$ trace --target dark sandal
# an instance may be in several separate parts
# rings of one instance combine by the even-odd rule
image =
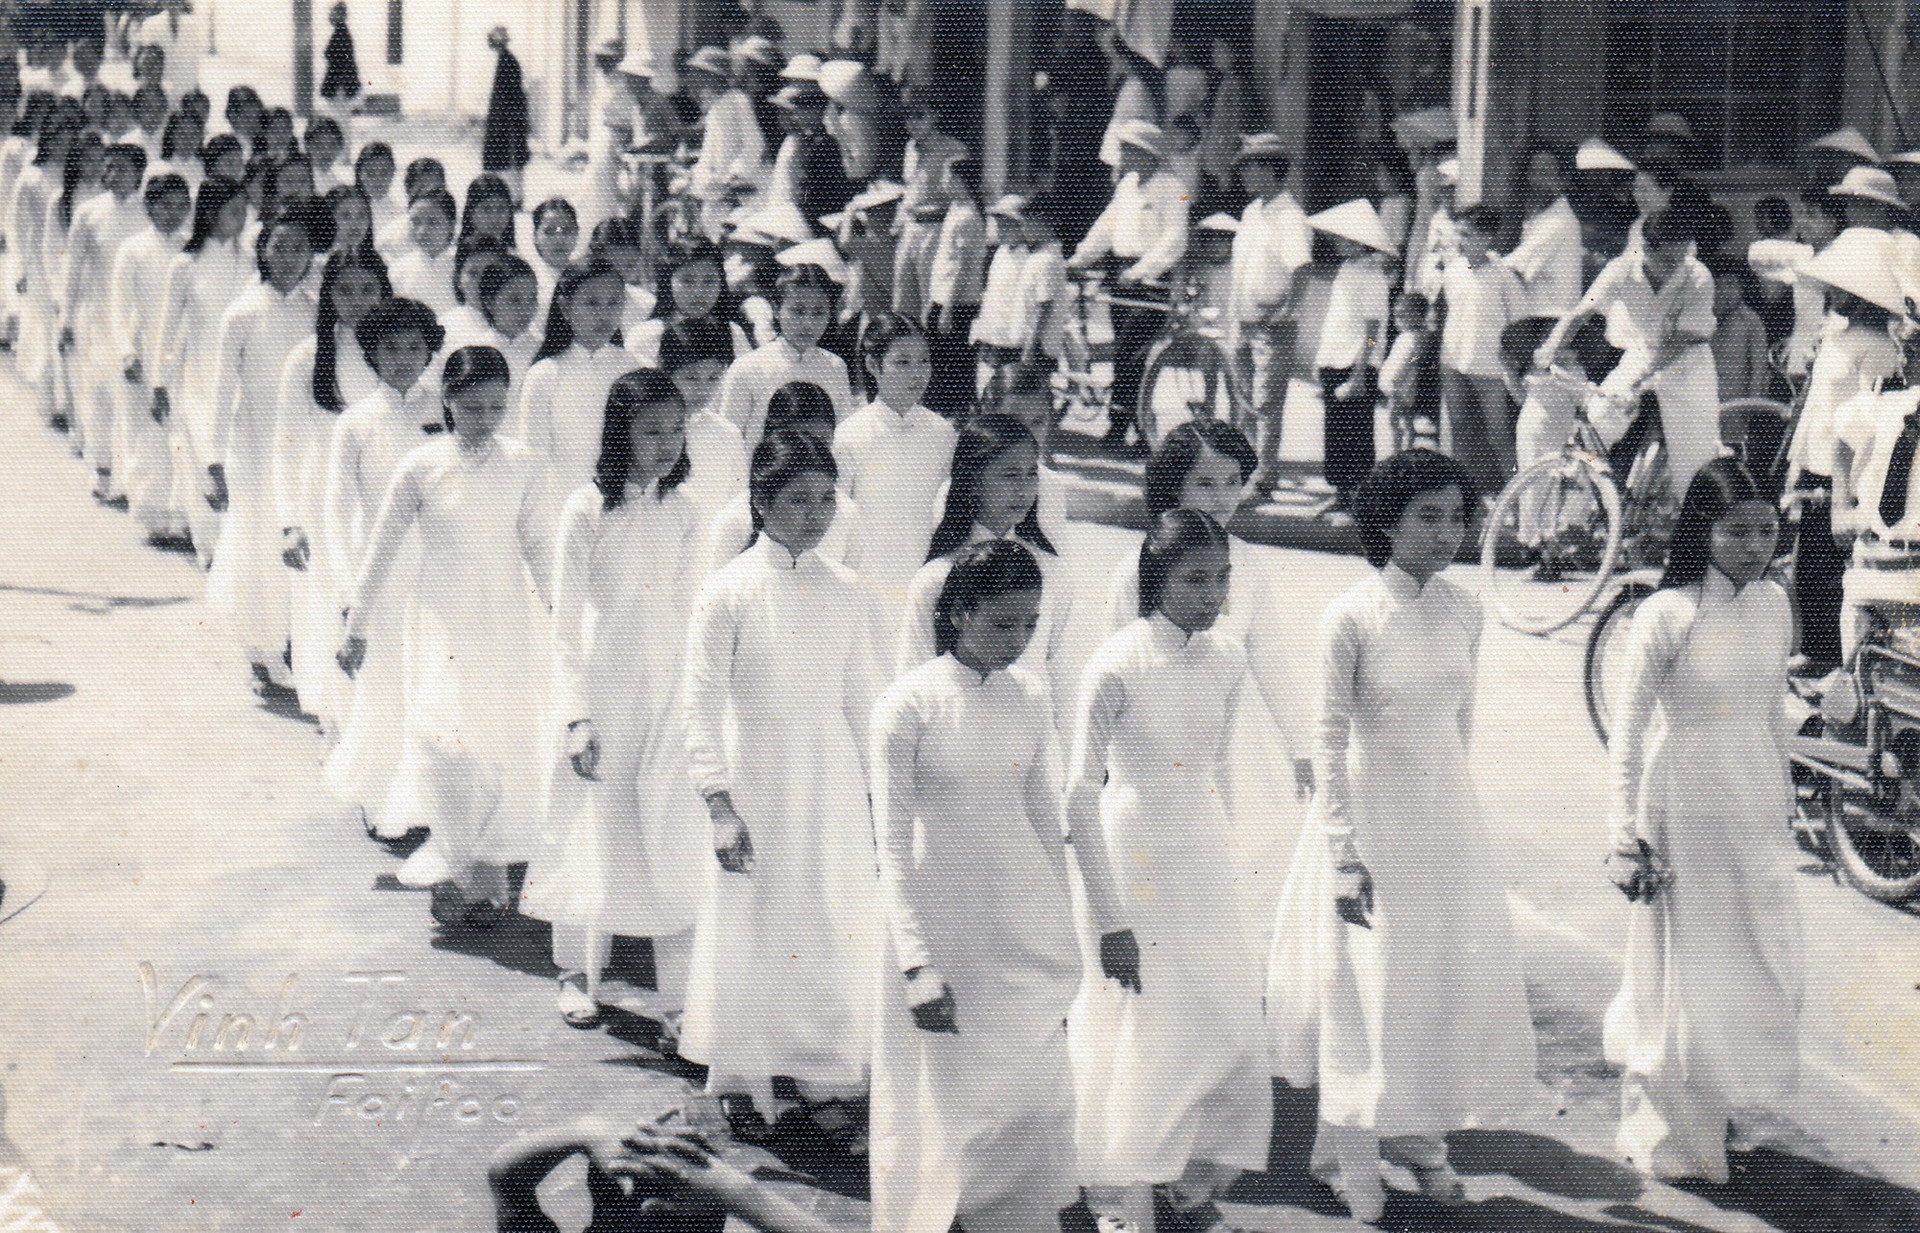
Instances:
[[[603,1008],[586,992],[586,975],[570,971],[559,978],[558,1008],[566,1025],[577,1030],[589,1030],[599,1025],[603,1016]]]

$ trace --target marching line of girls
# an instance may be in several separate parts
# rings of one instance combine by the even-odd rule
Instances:
[[[1321,620],[1317,700],[1291,678],[1280,638],[1288,581],[1225,529],[1253,482],[1258,457],[1237,429],[1202,421],[1174,429],[1147,466],[1148,535],[1111,577],[1105,640],[1075,680],[1064,647],[1080,623],[1046,462],[1051,407],[1017,372],[960,426],[924,407],[939,359],[911,317],[871,313],[855,348],[863,406],[843,360],[820,347],[843,292],[820,265],[791,261],[771,284],[772,336],[751,348],[717,248],[691,241],[650,270],[631,225],[603,222],[579,254],[577,215],[558,198],[536,209],[524,258],[511,192],[482,175],[458,210],[433,159],[408,167],[409,203],[391,201],[392,151],[369,145],[323,200],[284,120],[238,92],[195,170],[102,140],[78,106],[36,97],[1,155],[17,370],[48,418],[75,434],[105,501],[124,495],[156,544],[194,549],[261,691],[319,720],[328,790],[397,854],[443,925],[480,928],[517,909],[552,924],[558,1010],[576,1028],[600,1021],[615,939],[650,939],[657,986],[640,999],[746,1136],[799,1116],[823,1129],[868,1124],[876,1228],[1042,1230],[1080,1193],[1108,1226],[1205,1230],[1225,1224],[1213,1200],[1268,1160],[1272,1075],[1320,1089],[1313,1167],[1364,1220],[1384,1211],[1383,1162],[1443,1203],[1464,1201],[1444,1134],[1524,1112],[1533,1094],[1534,1044],[1496,843],[1468,774],[1482,614],[1473,596],[1445,578],[1478,497],[1460,465],[1427,449],[1394,454],[1354,487],[1352,506],[1373,572]],[[1791,631],[1784,597],[1761,576],[1778,522],[1735,463],[1717,462],[1688,490],[1665,587],[1637,622],[1615,774],[1612,864],[1635,909],[1627,982],[1607,1021],[1607,1047],[1628,1069],[1622,1151],[1651,1172],[1721,1175],[1736,1086],[1760,1060],[1783,1091],[1793,1065],[1794,933],[1778,861],[1727,864],[1725,850],[1760,851],[1791,807],[1769,715]],[[1310,798],[1290,868],[1275,847]],[[1738,802],[1688,785],[1740,783]],[[327,129],[306,133],[334,174]]]

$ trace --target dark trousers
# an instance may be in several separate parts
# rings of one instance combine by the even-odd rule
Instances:
[[[1136,412],[1148,352],[1168,316],[1164,310],[1113,305],[1111,311],[1114,335],[1114,370],[1108,435],[1111,440],[1122,440],[1137,421]]]
[[[975,358],[969,335],[980,305],[952,305],[946,312],[950,319],[950,329],[946,331],[930,331],[928,340],[933,371],[932,380],[926,399],[927,408],[956,423],[965,419],[971,408],[974,394]]]
[[[1363,369],[1353,397],[1339,400],[1334,392],[1355,374],[1354,368],[1334,369],[1319,369],[1324,413],[1323,451],[1323,474],[1343,506],[1348,503],[1354,490],[1372,469],[1376,460],[1374,420],[1376,396],[1373,369]]]
[[[1800,651],[1815,665],[1826,671],[1842,663],[1841,621],[1843,577],[1848,561],[1833,539],[1830,502],[1818,501],[1802,505],[1797,542],[1795,588],[1800,610]],[[1831,482],[1825,477],[1803,473],[1796,488],[1830,492]]]

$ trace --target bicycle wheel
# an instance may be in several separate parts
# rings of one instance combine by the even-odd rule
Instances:
[[[1869,897],[1884,903],[1901,903],[1920,891],[1920,841],[1915,840],[1920,817],[1913,789],[1901,786],[1894,809],[1888,810],[1865,794],[1836,783],[1831,789],[1828,834],[1834,853],[1848,883]]]
[[[1609,743],[1611,726],[1624,682],[1625,659],[1624,652],[1634,617],[1640,604],[1656,590],[1650,583],[1629,582],[1615,594],[1592,629],[1587,642],[1584,663],[1584,689],[1589,716],[1599,740],[1604,745]]]
[[[1155,449],[1171,429],[1195,419],[1220,419],[1233,423],[1233,396],[1230,371],[1220,347],[1203,338],[1184,337],[1158,342],[1150,355],[1142,379],[1136,415],[1144,436]]]
[[[1617,562],[1621,536],[1621,508],[1618,490],[1599,465],[1585,458],[1560,456],[1540,460],[1521,471],[1502,491],[1488,517],[1482,538],[1482,563],[1485,585],[1503,624],[1517,631],[1536,635],[1551,633],[1578,619],[1602,592]]]

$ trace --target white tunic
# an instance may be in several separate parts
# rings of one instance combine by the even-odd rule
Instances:
[[[360,574],[382,501],[404,457],[445,429],[437,390],[422,380],[403,396],[385,384],[344,411],[333,433],[323,497],[324,534],[318,547],[344,596]],[[368,639],[367,655],[354,680],[339,737],[323,768],[326,784],[335,795],[364,809],[378,833],[395,837],[405,830],[389,827],[381,811],[400,755],[406,704],[403,641],[407,596],[401,587],[390,587],[376,598],[374,609],[361,614]],[[407,539],[393,573],[402,579],[417,576],[417,534]]]
[[[164,367],[162,341],[167,277],[186,237],[181,231],[167,237],[150,227],[121,246],[114,265],[108,306],[114,347],[122,371],[137,361],[141,379],[138,383],[115,381],[120,402],[114,451],[116,479],[129,497],[131,511],[149,533],[184,530],[184,524],[173,503],[172,466],[168,426],[152,418],[153,393]]]
[[[75,399],[85,426],[85,449],[97,466],[112,466],[113,411],[123,370],[109,308],[113,268],[121,245],[149,227],[143,207],[136,195],[121,199],[103,192],[76,207],[70,235],[63,304],[65,321],[76,339],[70,364]]]
[[[551,490],[567,494],[592,481],[599,454],[608,393],[615,381],[638,366],[621,347],[608,343],[592,353],[577,343],[564,352],[536,362],[529,368],[515,434],[549,460]]]
[[[360,614],[371,609],[384,589],[395,587],[405,595],[406,719],[402,757],[387,796],[386,821],[397,830],[426,825],[432,837],[400,870],[402,883],[423,886],[462,876],[474,862],[503,863],[527,859],[535,849],[540,772],[538,741],[548,683],[526,670],[535,642],[530,616],[548,574],[551,517],[541,461],[516,440],[494,437],[472,451],[446,432],[403,459],[387,492],[353,596],[351,631],[368,637],[375,632]],[[417,570],[411,578],[395,574],[409,532],[418,526]]]
[[[416,300],[434,311],[437,317],[449,314],[458,306],[453,282],[456,248],[450,244],[437,257],[431,257],[417,247],[408,249],[392,261],[390,276],[395,296]]]
[[[531,326],[517,337],[509,339],[483,320],[481,324],[467,328],[449,328],[441,354],[448,355],[461,348],[469,346],[489,346],[501,352],[509,367],[509,389],[523,391],[525,381],[542,340],[538,331]]]
[[[277,666],[289,631],[289,589],[282,557],[282,529],[272,491],[272,459],[281,377],[287,357],[314,329],[317,299],[310,279],[284,294],[259,282],[234,303],[222,319],[217,370],[218,381],[211,446],[223,463],[229,499],[208,583],[209,605],[232,621],[242,646],[260,662]]]
[[[1257,944],[1234,899],[1226,770],[1233,712],[1248,672],[1242,648],[1211,631],[1190,635],[1159,614],[1132,622],[1095,651],[1083,677],[1069,784],[1070,828],[1074,844],[1103,844],[1116,878],[1116,919],[1095,902],[1094,936],[1131,928],[1139,947],[1142,991],[1136,995],[1111,982],[1088,980],[1071,1019],[1079,1095],[1078,1118],[1082,1181],[1094,1186],[1173,1182],[1195,1159],[1256,1171],[1266,1166],[1272,1116]]]
[[[1212,633],[1245,649],[1253,688],[1245,692],[1236,711],[1228,771],[1233,807],[1232,849],[1242,909],[1264,945],[1304,809],[1298,804],[1292,762],[1309,755],[1299,718],[1310,706],[1310,690],[1304,686],[1295,648],[1283,634],[1291,584],[1281,552],[1233,537],[1229,544],[1232,571],[1228,598]],[[1138,550],[1126,554],[1112,575],[1107,596],[1106,629],[1115,634],[1139,618]]]
[[[1625,680],[1612,755],[1613,781],[1611,830],[1616,843],[1642,837],[1666,860],[1674,879],[1653,901],[1629,907],[1625,980],[1605,1019],[1605,1056],[1627,1070],[1618,1147],[1635,1165],[1652,1174],[1727,1180],[1725,1145],[1729,1115],[1737,1109],[1776,1107],[1796,1078],[1803,965],[1795,869],[1801,860],[1791,834],[1793,798],[1781,718],[1792,625],[1788,596],[1766,579],[1736,591],[1724,575],[1712,569],[1699,587],[1658,591],[1639,607],[1628,643]]]
[[[858,1083],[869,1067],[879,942],[876,872],[865,762],[867,728],[882,675],[876,652],[881,642],[874,603],[849,572],[808,552],[797,558],[765,537],[710,578],[696,600],[687,653],[688,744],[696,789],[705,797],[726,790],[751,834],[756,860],[749,875],[728,873],[708,859],[693,949],[680,1052],[718,1075],[756,1079],[779,1075],[826,1083]]]
[[[43,237],[49,202],[59,194],[59,169],[50,172],[47,166],[30,164],[22,170],[9,203],[9,282],[19,292],[20,336],[16,344],[16,364],[23,378],[36,389],[43,383],[55,340],[56,314],[53,274],[46,266]]]
[[[562,514],[556,543],[554,604],[560,667],[548,724],[555,741],[573,721],[590,720],[600,749],[595,781],[580,779],[564,756],[549,759],[541,851],[528,870],[521,910],[532,916],[599,933],[649,937],[676,934],[692,926],[706,863],[711,862],[705,812],[689,778],[681,679],[687,623],[700,577],[700,515],[684,493],[631,493],[619,507],[608,511],[598,489],[589,485],[572,493]]]
[[[337,731],[351,698],[351,685],[335,663],[342,626],[340,616],[354,577],[333,572],[333,557],[324,541],[326,479],[335,430],[343,415],[316,404],[312,388],[317,342],[308,337],[291,352],[283,368],[273,452],[273,488],[278,524],[288,531],[283,547],[290,548],[304,538],[308,548],[306,567],[289,575],[292,667],[303,710],[319,718],[327,731]],[[349,329],[336,326],[336,373],[343,409],[373,393],[380,384]]]
[[[708,572],[717,572],[746,550],[756,540],[748,494],[742,490],[713,515],[706,534],[704,553]],[[814,553],[828,561],[845,564],[849,549],[849,527],[857,520],[858,508],[843,490],[836,490],[836,511],[834,519]]]
[[[219,327],[224,313],[257,279],[257,266],[238,244],[209,238],[199,253],[182,253],[168,275],[162,346],[163,368],[157,383],[168,388],[173,412],[169,422],[174,459],[175,507],[188,515],[203,559],[210,557],[215,545],[220,518],[204,501],[207,467],[222,460],[214,445],[215,411],[219,386]]]
[[[874,1229],[945,1233],[956,1216],[1011,1195],[1043,1197],[1051,1189],[1060,1208],[1078,1197],[1072,1161],[1073,1088],[1064,1021],[1079,986],[1081,970],[1064,859],[1050,701],[1041,680],[1017,668],[984,677],[945,655],[899,678],[875,705],[870,759],[888,941],[880,975],[882,997],[874,1064],[871,1134]],[[958,1034],[931,1034],[912,1022],[903,973],[925,964],[937,970],[954,994]]]
[[[950,470],[958,433],[944,418],[918,405],[903,414],[876,400],[848,417],[836,429],[832,448],[840,471],[840,484],[858,504],[857,521],[850,521],[850,566],[897,609],[905,603],[907,587],[927,559],[928,548],[942,508],[941,494]]]
[[[1421,584],[1391,564],[1343,594],[1322,615],[1314,818],[1303,832],[1280,904],[1267,999],[1279,1075],[1299,1087],[1318,1082],[1320,1119],[1328,1125],[1373,1128],[1379,1136],[1443,1134],[1525,1108],[1533,1092],[1536,1047],[1498,853],[1482,819],[1468,763],[1482,614],[1475,597],[1442,577]],[[1377,902],[1370,929],[1344,924],[1334,913],[1334,850],[1349,841],[1372,875]]]
[[[802,352],[781,337],[770,342],[736,358],[727,371],[710,409],[734,422],[750,454],[763,435],[768,401],[782,386],[799,380],[817,385],[832,399],[837,419],[845,419],[854,406],[845,362],[816,345]]]
[[[1521,237],[1516,247],[1501,260],[1521,278],[1527,291],[1526,316],[1562,318],[1572,311],[1581,299],[1584,261],[1584,247],[1580,222],[1565,196],[1527,218],[1522,224]]]

